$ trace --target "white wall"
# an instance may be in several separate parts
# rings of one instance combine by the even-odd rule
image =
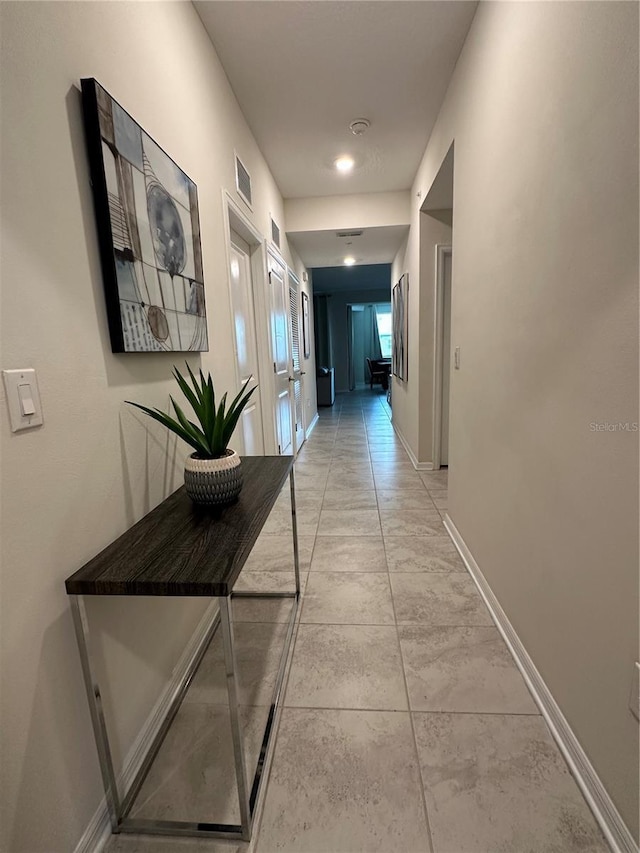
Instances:
[[[394,226],[409,224],[411,218],[410,193],[406,191],[360,194],[320,197],[286,199],[284,203],[286,227],[287,232],[298,232]]]
[[[234,148],[252,173],[255,203],[249,216],[262,234],[269,234],[269,212],[284,223],[283,202],[236,102],[210,42],[192,5],[180,2],[2,3],[2,368],[36,367],[46,423],[38,430],[12,435],[5,410],[0,418],[2,461],[2,784],[1,849],[19,853],[71,851],[103,797],[64,579],[180,484],[184,449],[122,403],[125,398],[165,407],[171,387],[170,368],[183,357],[159,354],[112,355],[110,351],[80,108],[79,78],[94,75],[198,184],[211,352],[188,360],[212,372],[218,388],[229,388],[234,381],[231,319],[225,262],[222,187],[234,194]],[[124,754],[162,688],[203,606],[202,602],[108,599],[89,602],[97,630],[101,657],[117,684],[106,696],[107,712],[116,704],[122,709],[115,722],[117,756]]]
[[[413,186],[412,227],[404,262],[415,282],[420,269],[418,191],[424,199],[451,144],[455,139],[452,345],[461,347],[461,369],[452,374],[451,405],[449,512],[628,825],[638,833],[638,725],[627,706],[638,649],[638,433],[592,431],[591,423],[638,421],[638,5],[630,3],[481,3]],[[418,341],[409,339],[415,360]]]

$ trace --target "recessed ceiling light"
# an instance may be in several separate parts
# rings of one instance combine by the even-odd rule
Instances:
[[[347,155],[343,155],[335,160],[335,166],[338,171],[342,173],[347,173],[352,170],[354,166],[354,162],[353,158]]]
[[[344,258],[344,264],[347,266],[351,266],[355,264],[356,262],[355,258],[349,256]]]

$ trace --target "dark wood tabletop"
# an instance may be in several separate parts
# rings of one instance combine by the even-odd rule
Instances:
[[[223,508],[204,508],[193,504],[182,487],[175,492],[65,581],[67,594],[100,595],[224,596],[229,595],[293,466],[293,457],[288,456],[242,457],[244,483],[238,502]]]

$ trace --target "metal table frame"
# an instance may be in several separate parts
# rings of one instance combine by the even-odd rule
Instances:
[[[265,764],[270,746],[300,599],[299,553],[297,529],[294,470],[289,473],[290,486],[295,580],[295,592],[232,592],[226,596],[215,596],[219,609],[172,702],[168,712],[129,789],[120,796],[116,779],[92,648],[84,595],[70,595],[72,613],[108,809],[113,833],[121,832],[225,838],[247,841],[251,839],[253,824],[265,778]],[[165,821],[128,817],[130,810],[210,643],[220,626],[222,630],[224,657],[241,825],[180,821]],[[235,598],[293,599],[293,603],[275,686],[256,770],[249,788],[244,759],[244,746],[239,714],[236,655],[231,600]]]

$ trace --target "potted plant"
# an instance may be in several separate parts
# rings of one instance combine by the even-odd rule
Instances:
[[[209,505],[222,505],[234,502],[241,490],[243,481],[240,455],[227,447],[241,413],[258,385],[247,391],[247,387],[252,377],[247,380],[231,404],[226,408],[227,392],[223,395],[217,408],[214,387],[210,372],[205,379],[201,369],[197,380],[188,364],[187,368],[193,389],[175,366],[173,374],[182,392],[190,404],[196,416],[197,423],[189,420],[174,399],[170,397],[176,419],[158,409],[152,409],[137,403],[126,401],[129,405],[135,406],[176,434],[195,450],[185,462],[185,485],[188,495],[195,503]]]

